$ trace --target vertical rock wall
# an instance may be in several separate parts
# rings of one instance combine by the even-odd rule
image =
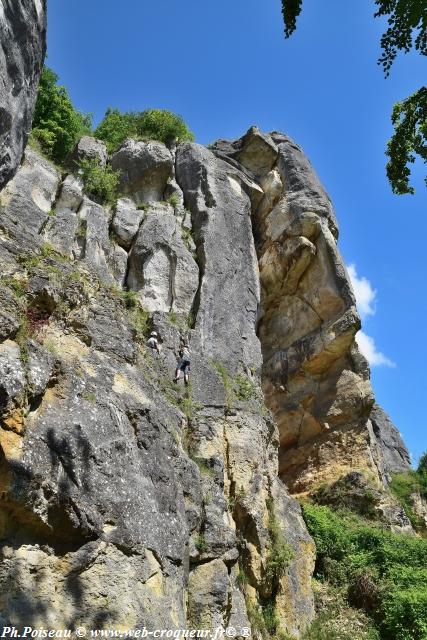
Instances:
[[[16,176],[0,194],[0,294],[2,298],[0,368],[3,373],[0,385],[0,479],[1,533],[4,544],[0,578],[0,605],[6,623],[39,625],[48,617],[50,626],[122,627],[145,625],[150,628],[250,626],[266,607],[278,615],[278,630],[297,635],[314,617],[310,580],[314,562],[314,549],[297,505],[278,478],[278,432],[263,401],[260,385],[262,358],[256,331],[256,316],[260,298],[258,266],[251,225],[251,207],[262,198],[262,189],[240,171],[199,145],[182,145],[174,155],[160,143],[128,142],[111,160],[122,169],[125,195],[113,210],[89,199],[77,177],[64,176],[30,150]],[[182,334],[189,341],[192,354],[192,388],[173,384],[177,348]],[[146,331],[155,328],[162,342],[162,355],[155,358],[145,346]],[[287,555],[279,571],[270,569],[278,550]]]
[[[0,189],[12,177],[21,160],[31,126],[33,112],[39,79],[45,52],[46,8],[46,0],[2,0],[0,7],[0,175]]]
[[[375,411],[370,419],[374,398],[369,378],[369,367],[358,349],[354,338],[360,323],[350,282],[337,247],[338,229],[331,202],[301,149],[287,137],[277,133],[266,136],[254,128],[234,144],[220,140],[215,146],[215,153],[229,162],[238,163],[248,176],[257,181],[264,193],[261,201],[252,208],[254,232],[259,264],[261,291],[258,331],[263,353],[263,388],[267,405],[272,411],[280,433],[279,473],[293,493],[304,493],[325,482],[333,482],[353,469],[363,470],[384,482],[391,472],[408,468],[409,458],[392,423],[384,424],[380,435]]]
[[[267,634],[265,625],[298,637],[314,617],[311,581],[315,553],[297,502],[290,497],[279,475],[297,492],[309,491],[322,481],[333,481],[355,467],[385,479],[391,468],[406,464],[405,452],[387,421],[371,411],[373,400],[367,364],[355,347],[354,335],[359,326],[353,294],[336,246],[336,225],[328,198],[299,148],[281,134],[267,136],[252,128],[239,142],[218,142],[213,149],[187,143],[172,151],[159,143],[127,141],[110,162],[121,171],[124,196],[112,209],[92,200],[74,175],[63,176],[47,161],[28,149],[18,173],[0,194],[0,526],[2,549],[0,569],[0,607],[4,624],[130,628],[144,625],[151,628],[252,626],[253,635]],[[190,388],[172,382],[180,339],[188,341],[192,355]],[[163,346],[160,357],[146,348],[146,337],[154,328]],[[85,139],[84,148],[105,155],[105,150]]]

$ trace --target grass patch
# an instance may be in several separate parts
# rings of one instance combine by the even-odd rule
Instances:
[[[181,333],[185,333],[193,326],[194,322],[194,317],[191,312],[186,316],[181,314],[177,314],[174,310],[168,311],[168,318],[171,323],[178,328]]]
[[[248,401],[256,397],[256,388],[253,382],[245,374],[239,374],[233,378],[228,372],[224,364],[219,362],[212,361],[213,366],[220,376],[224,387],[226,399],[226,404],[227,408],[231,408],[235,400],[242,401]]]
[[[203,534],[199,534],[201,535],[198,535],[195,541],[195,546],[199,553],[203,553],[207,551],[208,547],[205,537]]]
[[[294,551],[285,540],[281,531],[278,519],[275,514],[272,501],[268,501],[267,506],[269,513],[268,528],[270,539],[270,544],[266,564],[265,574],[267,579],[272,585],[277,584],[281,577],[285,574],[288,567],[295,555]]]
[[[28,289],[28,284],[14,277],[2,276],[0,282],[2,285],[12,289],[17,298],[23,298],[27,295]]]
[[[96,397],[95,393],[86,391],[82,394],[82,398],[88,402],[93,403],[97,402],[96,401]]]
[[[151,319],[150,314],[146,311],[139,307],[131,309],[129,313],[129,320],[132,327],[135,333],[137,339],[145,341],[149,334],[151,329]]]
[[[187,227],[181,226],[181,236],[184,243],[187,249],[192,255],[195,260],[196,258],[196,252],[194,247],[194,243],[191,230]]]
[[[22,363],[25,365],[29,362],[29,354],[28,341],[30,337],[30,327],[28,319],[26,315],[22,315],[20,326],[16,335],[15,340],[18,345],[20,349],[20,355]]]
[[[179,205],[180,203],[180,199],[178,195],[177,194],[173,194],[168,198],[167,203],[170,204],[175,210]]]
[[[254,383],[246,376],[242,374],[238,374],[235,379],[235,394],[238,400],[244,401],[248,401],[256,396],[256,389]]]
[[[218,362],[212,362],[213,367],[217,372],[221,378],[225,393],[226,403],[227,408],[231,408],[234,399],[233,382],[231,377],[228,372],[226,368],[222,363]]]
[[[168,317],[170,322],[176,326],[177,326],[178,322],[178,317],[175,311],[172,310],[168,312]]]
[[[377,525],[369,523],[357,515],[343,512],[334,512],[327,507],[303,503],[303,513],[308,529],[315,541],[317,549],[315,576],[320,580],[329,582],[346,590],[348,601],[364,609],[373,619],[380,638],[399,640],[424,640],[427,636],[427,541],[420,538],[394,533]]]
[[[206,476],[213,477],[215,476],[214,470],[208,465],[205,459],[190,455],[190,457],[197,465],[201,474]]]
[[[53,260],[60,263],[67,263],[70,261],[69,257],[62,254],[51,245],[48,243],[44,243],[41,247],[39,253],[26,253],[20,254],[17,258],[18,263],[23,267],[27,269],[30,269],[38,267],[48,260]],[[60,270],[53,265],[45,265],[45,268],[59,272]]]

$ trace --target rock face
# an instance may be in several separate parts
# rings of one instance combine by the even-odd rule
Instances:
[[[121,180],[120,185],[123,194],[131,194],[138,204],[162,199],[168,180],[172,178],[173,172],[173,159],[171,154],[164,144],[156,141],[145,142],[141,141],[127,140],[113,156],[111,161],[112,167],[115,171],[119,171]]]
[[[5,624],[20,626],[157,629],[235,627],[240,638],[248,626],[257,639],[274,620],[275,632],[298,637],[314,617],[311,583],[315,551],[296,500],[289,495],[282,478],[296,491],[310,491],[320,482],[337,480],[353,469],[373,471],[379,480],[393,469],[402,449],[390,425],[371,412],[373,401],[368,368],[353,342],[359,323],[349,282],[336,247],[337,228],[331,205],[302,151],[282,134],[264,135],[254,128],[237,142],[219,141],[211,150],[196,144],[181,144],[172,152],[160,143],[127,141],[110,161],[121,173],[123,198],[111,209],[89,199],[77,177],[63,176],[34,152],[27,151],[22,167],[0,195],[0,530],[3,547],[0,568],[0,608]],[[173,383],[179,340],[188,341],[191,354],[191,387]],[[159,335],[162,354],[153,353],[145,343],[153,328]]]
[[[46,6],[46,0],[3,0],[0,10],[0,40],[2,44],[0,53],[0,190],[13,175],[21,160],[31,126],[33,112],[38,84],[45,52]]]
[[[98,162],[101,167],[105,167],[108,159],[108,153],[105,144],[101,141],[86,135],[81,138],[70,155],[67,162],[71,170],[78,168],[79,164],[82,160],[94,160]]]
[[[253,212],[254,231],[259,263],[261,290],[258,331],[263,353],[263,388],[267,405],[273,411],[280,433],[280,474],[294,494],[306,492],[325,482],[332,482],[353,469],[371,471],[378,477],[383,474],[384,447],[377,447],[369,419],[374,399],[370,383],[367,363],[358,351],[354,338],[360,324],[350,283],[336,245],[337,225],[331,203],[306,157],[298,146],[285,136],[275,133],[267,137],[254,128],[236,143],[217,143],[215,151],[222,158],[237,159],[264,190],[264,196]],[[252,149],[256,150],[254,162]]]
[[[381,407],[375,404],[372,409],[370,416],[374,438],[374,442],[377,444],[378,450],[377,458],[379,470],[383,481],[388,484],[393,473],[400,473],[408,471],[411,465],[410,456],[398,430],[391,421],[389,417]]]

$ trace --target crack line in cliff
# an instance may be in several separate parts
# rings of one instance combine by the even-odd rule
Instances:
[[[184,202],[184,208],[188,210],[191,214],[192,229],[190,231],[192,237],[196,246],[196,251],[195,260],[198,267],[198,287],[192,303],[190,314],[193,320],[190,327],[193,329],[196,323],[200,305],[201,290],[205,273],[206,257],[204,249],[204,241],[201,240],[198,233],[193,233],[195,215],[192,208],[189,204],[188,199],[186,196],[186,192],[180,182],[177,170],[177,153],[175,156],[175,163],[174,167],[175,173],[175,179],[183,194]]]

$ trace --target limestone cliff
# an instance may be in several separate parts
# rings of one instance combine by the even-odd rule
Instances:
[[[338,229],[331,202],[301,149],[289,138],[279,133],[266,136],[254,129],[234,143],[219,141],[214,150],[218,156],[242,164],[246,172],[262,189],[260,202],[253,208],[252,215],[260,272],[261,302],[258,314],[258,331],[263,353],[263,388],[267,405],[272,411],[280,432],[279,474],[294,494],[312,490],[321,483],[333,481],[354,469],[364,470],[385,482],[391,472],[409,468],[409,456],[394,425],[379,418],[380,409],[375,407],[370,421],[374,398],[369,379],[369,366],[357,347],[354,337],[360,326],[351,284],[337,247]]]
[[[283,479],[293,492],[309,491],[322,482],[335,480],[352,469],[367,470],[381,480],[394,466],[401,443],[393,440],[393,425],[370,418],[373,401],[368,368],[353,339],[360,324],[351,287],[336,246],[337,228],[331,205],[306,158],[294,143],[281,134],[264,135],[254,128],[235,143],[220,141],[211,149],[189,143],[170,149],[158,142],[126,141],[109,161],[121,174],[121,198],[113,209],[89,199],[77,177],[61,173],[29,148],[17,175],[0,194],[0,390],[1,430],[0,490],[2,557],[0,572],[0,607],[4,622],[20,625],[150,628],[250,626],[258,638],[263,632],[262,611],[275,612],[276,630],[298,636],[314,617],[310,582],[315,552],[296,501],[287,493]],[[188,339],[192,355],[191,388],[172,383],[180,337]],[[146,347],[146,331],[155,329],[163,346],[159,357]],[[99,144],[86,139],[80,153],[106,155]]]
[[[0,7],[0,182],[1,189],[13,175],[21,160],[31,126],[32,117],[40,74],[45,52],[46,8],[46,0],[2,0]]]

